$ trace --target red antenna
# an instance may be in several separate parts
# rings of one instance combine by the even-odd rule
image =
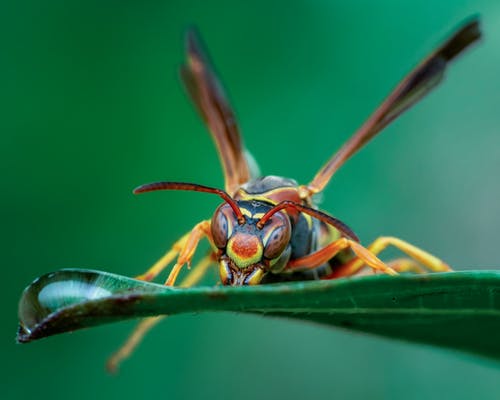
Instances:
[[[138,194],[148,192],[162,190],[174,190],[195,191],[215,194],[221,197],[233,210],[236,215],[240,225],[244,224],[246,220],[235,200],[226,192],[220,189],[210,187],[192,183],[172,182],[155,182],[153,183],[145,184],[138,187],[133,190],[133,194]]]
[[[359,239],[353,231],[345,224],[339,220],[315,209],[293,202],[293,201],[286,200],[279,203],[263,215],[263,217],[258,221],[256,225],[258,229],[262,229],[266,222],[277,212],[283,209],[289,208],[293,208],[299,211],[307,214],[338,229],[343,235],[359,243]]]

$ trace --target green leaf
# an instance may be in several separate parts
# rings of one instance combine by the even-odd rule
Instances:
[[[500,271],[475,271],[396,276],[378,275],[331,280],[273,284],[248,287],[210,287],[172,288],[99,271],[83,270],[63,270],[38,278],[24,292],[19,305],[20,325],[18,335],[18,342],[27,342],[55,334],[134,317],[212,311],[228,311],[260,314],[297,319],[395,338],[452,348],[500,359],[500,341],[497,336],[500,331]]]

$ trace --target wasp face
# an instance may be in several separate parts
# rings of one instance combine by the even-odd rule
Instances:
[[[239,201],[238,205],[245,218],[245,222],[240,224],[231,207],[227,203],[219,206],[212,219],[211,227],[212,235],[215,244],[221,252],[219,259],[219,270],[222,283],[226,285],[254,285],[260,283],[265,274],[271,270],[277,272],[285,267],[289,259],[291,251],[290,246],[291,227],[290,220],[284,212],[277,212],[260,228],[257,224],[260,219],[272,206],[265,203],[254,201]]]

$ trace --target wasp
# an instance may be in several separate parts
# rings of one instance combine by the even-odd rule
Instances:
[[[165,283],[170,286],[175,284],[182,267],[190,264],[201,239],[207,238],[211,250],[189,273],[181,286],[195,285],[211,265],[217,264],[222,285],[254,285],[275,282],[339,278],[357,274],[366,267],[391,275],[404,271],[423,272],[423,267],[431,271],[451,271],[450,267],[440,259],[417,247],[396,237],[379,237],[367,247],[362,246],[357,236],[344,222],[318,209],[313,197],[323,190],[337,170],[354,154],[391,122],[426,95],[442,80],[447,65],[481,36],[478,19],[473,19],[466,23],[408,74],[350,139],[323,165],[307,185],[300,185],[293,179],[271,175],[259,176],[253,172],[251,157],[244,147],[232,108],[196,30],[189,30],[186,36],[186,61],[180,70],[182,82],[213,138],[222,164],[225,183],[225,190],[193,183],[173,182],[156,182],[143,185],[133,190],[135,194],[161,190],[178,190],[202,192],[219,196],[222,200],[211,218],[196,224],[192,230],[180,238],[165,255],[148,270],[136,278],[149,281],[157,277],[172,261],[176,260]],[[122,359],[129,355],[139,340],[161,317],[152,317],[144,320],[122,348],[109,360],[108,367],[114,370]],[[386,263],[380,260],[377,255],[388,246],[394,246],[408,256]]]

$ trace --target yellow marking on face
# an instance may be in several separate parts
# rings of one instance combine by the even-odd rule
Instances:
[[[219,265],[219,271],[221,282],[225,283],[228,281],[230,272],[228,264],[224,262],[221,262]]]
[[[262,260],[263,247],[258,237],[246,233],[238,232],[233,235],[228,241],[226,249],[227,254],[236,265],[238,268],[245,268],[250,265],[258,263]]]
[[[240,207],[240,209],[242,213],[245,217],[256,219],[259,219],[263,217],[264,215],[264,213],[263,212],[259,212],[254,214],[253,215],[251,210],[244,207]]]
[[[250,285],[255,285],[260,283],[263,277],[264,273],[264,272],[262,269],[258,268],[258,269],[251,273],[251,274],[247,280],[247,284]]]
[[[240,209],[243,215],[247,217],[252,218],[252,214],[248,209],[244,208],[239,207],[241,208]]]

